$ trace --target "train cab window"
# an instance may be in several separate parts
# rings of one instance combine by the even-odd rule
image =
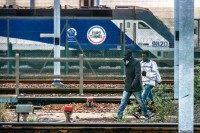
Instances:
[[[86,7],[93,7],[94,5],[94,0],[84,0],[83,6],[84,5]]]
[[[127,22],[127,28],[130,28],[130,22]]]
[[[150,27],[144,23],[143,22],[139,22],[138,25],[138,29],[150,29]]]

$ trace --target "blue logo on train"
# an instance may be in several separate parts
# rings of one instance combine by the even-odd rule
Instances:
[[[76,42],[76,37],[77,33],[76,29],[72,28],[69,28],[67,31],[68,42]]]

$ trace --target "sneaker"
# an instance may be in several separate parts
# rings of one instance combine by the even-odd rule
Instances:
[[[156,113],[152,113],[148,115],[151,117],[150,118],[154,116],[155,114]]]
[[[148,113],[145,117],[144,119],[147,120],[151,119],[151,116],[152,118],[154,114],[149,111],[148,112]]]
[[[154,113],[149,110],[148,111],[148,115],[150,118],[154,116]]]
[[[139,112],[136,112],[132,114],[135,118],[140,119],[140,116]]]

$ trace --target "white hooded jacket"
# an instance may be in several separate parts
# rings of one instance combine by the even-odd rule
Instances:
[[[142,61],[140,62],[141,66],[141,72],[144,71],[146,71],[146,76],[142,76],[142,83],[143,85],[147,84],[155,86],[156,82],[157,80],[157,82],[161,82],[162,81],[158,70],[157,63],[155,61],[151,60],[150,60],[147,62]]]

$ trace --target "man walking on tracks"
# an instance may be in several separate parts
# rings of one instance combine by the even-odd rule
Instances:
[[[124,111],[126,107],[130,97],[132,94],[134,95],[142,110],[145,117],[145,119],[149,119],[149,115],[148,115],[146,106],[143,101],[141,95],[142,90],[141,75],[141,69],[140,62],[133,57],[132,55],[132,51],[128,49],[128,50],[125,51],[124,60],[123,58],[125,65],[125,74],[126,76],[125,81],[125,85],[121,102],[118,109],[117,116],[115,116],[115,119],[122,119]]]
[[[160,83],[162,81],[159,73],[157,65],[155,61],[149,59],[149,55],[148,51],[143,51],[142,54],[142,61],[140,62],[141,66],[142,78],[142,82],[144,89],[142,93],[142,98],[145,104],[149,104],[147,103],[150,102],[150,111],[155,112],[154,103],[153,99],[152,90],[156,83]]]

